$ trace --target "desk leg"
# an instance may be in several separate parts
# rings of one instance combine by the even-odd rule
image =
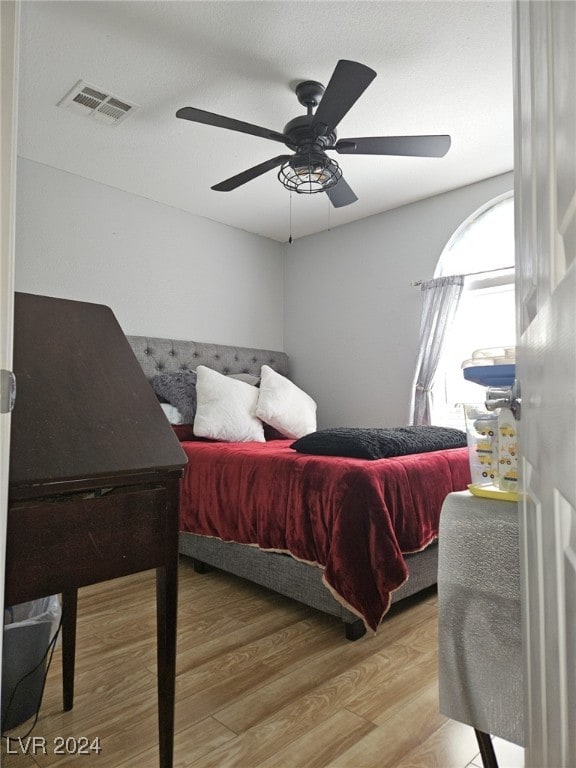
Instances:
[[[72,709],[74,696],[74,681],[76,636],[77,602],[78,589],[71,589],[62,593],[62,656],[63,678],[63,703],[65,712]]]
[[[160,768],[172,768],[173,761],[176,654],[177,598],[177,562],[173,566],[156,568],[157,623],[157,637],[158,711]]]

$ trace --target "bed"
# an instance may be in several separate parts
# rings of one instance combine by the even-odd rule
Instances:
[[[438,521],[443,500],[449,492],[465,489],[470,481],[467,448],[458,447],[371,461],[354,457],[325,456],[293,450],[294,439],[268,432],[263,442],[229,442],[191,438],[190,427],[174,427],[189,460],[182,484],[180,520],[180,552],[193,559],[196,570],[203,572],[212,566],[252,581],[343,620],[347,638],[353,640],[376,629],[391,604],[436,583]],[[206,369],[251,383],[267,368],[288,378],[288,357],[284,352],[128,335],[129,342],[148,379]],[[249,515],[239,525],[239,506]]]

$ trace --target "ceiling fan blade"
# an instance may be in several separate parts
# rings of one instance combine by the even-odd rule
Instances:
[[[202,110],[190,107],[186,107],[179,109],[176,113],[176,117],[204,124],[228,129],[281,142],[284,143],[287,137],[283,134],[266,128]]]
[[[341,177],[335,186],[328,188],[326,192],[333,206],[337,208],[345,206],[357,201],[357,197],[351,188],[343,177]]]
[[[376,72],[363,64],[347,60],[339,60],[317,108],[313,121],[316,124],[326,124],[329,128],[334,129],[376,76]]]
[[[292,155],[280,155],[257,165],[211,187],[212,190],[219,191],[231,191],[251,180],[280,165]]]
[[[338,140],[333,148],[340,154],[364,154],[433,157],[443,157],[449,150],[451,143],[450,135],[425,135],[423,136],[402,136],[380,137],[347,138]]]

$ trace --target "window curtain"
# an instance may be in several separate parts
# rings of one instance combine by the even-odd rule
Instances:
[[[416,368],[410,413],[411,413],[410,424],[415,425],[431,425],[431,388],[438,365],[446,334],[454,319],[464,284],[464,275],[456,275],[433,279],[422,283],[423,301],[420,335],[419,353]]]

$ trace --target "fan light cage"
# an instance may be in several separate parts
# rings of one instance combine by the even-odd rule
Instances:
[[[338,163],[323,153],[315,152],[307,152],[298,154],[286,161],[281,167],[278,173],[278,178],[285,188],[300,194],[313,194],[321,192],[336,185],[342,175],[342,171]]]

